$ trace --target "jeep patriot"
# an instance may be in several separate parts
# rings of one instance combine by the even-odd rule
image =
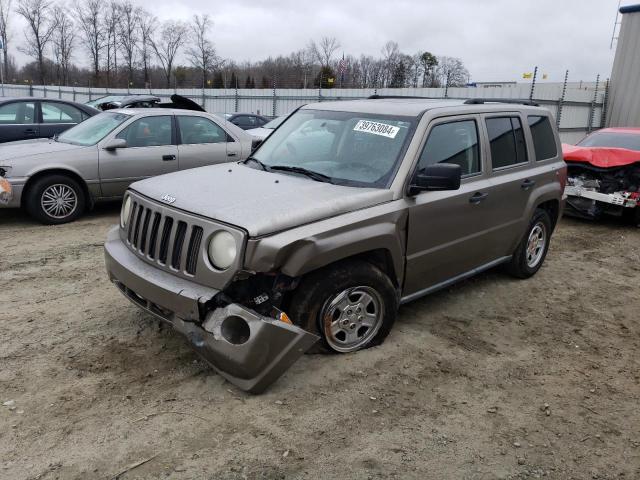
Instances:
[[[216,371],[242,389],[259,394],[309,349],[346,353],[381,344],[394,324],[400,305],[500,264],[514,277],[525,279],[535,274],[544,262],[554,227],[563,210],[566,172],[558,136],[549,111],[528,102],[476,100],[439,100],[377,97],[371,99],[317,103],[298,108],[246,160],[173,173],[133,183],[124,197],[119,226],[110,231],[105,245],[106,268],[112,283],[135,304],[173,326]]]

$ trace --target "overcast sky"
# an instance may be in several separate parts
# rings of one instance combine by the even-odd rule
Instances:
[[[598,72],[604,79],[609,77],[615,49],[609,48],[619,0],[334,0],[309,1],[289,0],[233,0],[223,1],[201,0],[146,0],[133,0],[138,4],[150,10],[161,19],[171,18],[188,20],[194,13],[209,13],[214,21],[213,38],[220,56],[241,62],[247,60],[255,61],[300,49],[311,39],[318,39],[324,35],[337,37],[341,45],[338,55],[349,54],[358,56],[362,53],[378,56],[383,45],[390,40],[396,41],[405,54],[428,50],[435,54],[460,57],[470,71],[472,81],[496,81],[521,80],[522,73],[531,71],[538,64],[540,73],[548,73],[548,81],[562,81],[565,69],[570,69],[570,80],[594,80]],[[23,40],[22,25],[15,21],[13,30],[14,44]],[[74,59],[81,64],[85,53],[77,50]],[[26,59],[14,49],[13,53],[21,64]],[[622,5],[640,2],[623,0]]]

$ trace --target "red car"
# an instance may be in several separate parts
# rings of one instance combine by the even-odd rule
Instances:
[[[597,219],[604,215],[622,216],[626,214],[632,215],[636,223],[640,226],[640,128],[607,128],[596,131],[587,136],[576,145],[563,144],[563,155],[568,167],[568,180],[565,192],[568,196],[566,213],[586,218]]]

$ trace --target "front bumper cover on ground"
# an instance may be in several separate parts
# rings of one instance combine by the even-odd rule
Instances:
[[[242,389],[254,393],[260,393],[278,378],[303,354],[317,341],[318,337],[298,327],[277,320],[264,317],[238,304],[232,304],[205,312],[205,303],[220,292],[215,289],[205,287],[175,276],[149,265],[132,253],[120,239],[118,228],[116,227],[109,232],[105,247],[105,262],[110,279],[129,300],[169,324],[189,341],[191,347],[197,352],[222,376]]]

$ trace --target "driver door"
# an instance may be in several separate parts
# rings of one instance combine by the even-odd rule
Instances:
[[[136,181],[153,176],[174,172],[178,170],[178,149],[175,139],[175,132],[172,115],[160,115],[158,116],[145,116],[134,121],[117,133],[115,138],[127,140],[127,147],[111,150],[99,149],[99,168],[102,193],[104,197],[121,197],[130,184]]]

